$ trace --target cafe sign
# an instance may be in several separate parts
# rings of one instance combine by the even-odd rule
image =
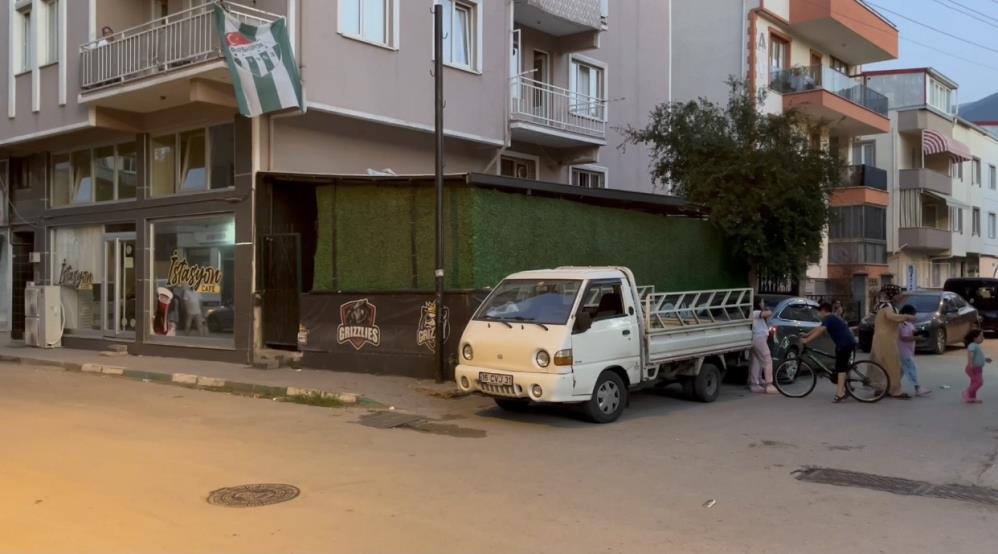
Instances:
[[[191,264],[176,249],[171,256],[167,283],[167,287],[178,287],[185,286],[198,293],[221,293],[222,270],[207,265]]]
[[[79,290],[92,290],[93,286],[94,277],[92,272],[79,270],[75,269],[64,260],[61,266],[59,281],[59,285],[72,288]]]

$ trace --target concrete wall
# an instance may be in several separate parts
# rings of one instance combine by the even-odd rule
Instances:
[[[695,2],[680,0],[672,0],[673,24],[672,28],[673,98],[678,101],[687,101],[702,97],[715,102],[726,103],[730,92],[725,82],[729,76],[744,78],[743,71],[747,69],[747,53],[745,49],[748,26],[747,14],[741,13],[741,3],[728,0],[702,0]]]

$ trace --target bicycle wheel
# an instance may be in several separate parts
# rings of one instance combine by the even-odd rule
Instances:
[[[846,382],[846,389],[849,395],[857,401],[869,403],[880,401],[886,394],[890,386],[888,374],[882,366],[870,360],[861,360],[853,363],[848,372]]]
[[[783,362],[777,369],[774,375],[774,384],[778,391],[786,397],[795,398],[802,398],[811,393],[817,382],[817,374],[809,364],[798,359],[791,359]]]

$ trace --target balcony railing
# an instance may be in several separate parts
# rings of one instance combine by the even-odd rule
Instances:
[[[562,131],[575,133],[601,139],[606,138],[607,116],[607,100],[575,92],[538,81],[521,77],[517,77],[512,80],[511,103],[511,115],[512,119],[536,124]]]
[[[214,1],[175,13],[85,44],[80,47],[81,65],[81,89],[86,92],[185,67],[191,64],[221,58],[222,54],[214,19]],[[274,21],[282,16],[226,1],[227,10],[242,22],[262,24]]]
[[[887,190],[887,171],[870,165],[861,164],[846,167],[843,176],[840,187],[867,187],[885,191]]]
[[[888,114],[888,98],[863,84],[860,78],[852,77],[838,71],[819,65],[813,65],[773,71],[770,76],[770,87],[780,93],[795,93],[816,90],[824,90],[864,107],[883,116]]]

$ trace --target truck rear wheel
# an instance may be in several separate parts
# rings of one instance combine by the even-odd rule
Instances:
[[[714,364],[704,363],[701,368],[693,383],[694,397],[698,401],[707,403],[712,402],[718,398],[720,391],[721,378],[722,378],[720,370]]]
[[[628,391],[623,380],[617,373],[608,370],[601,373],[596,382],[592,396],[584,405],[585,412],[588,419],[595,423],[609,423],[618,419],[623,411],[626,404]]]

